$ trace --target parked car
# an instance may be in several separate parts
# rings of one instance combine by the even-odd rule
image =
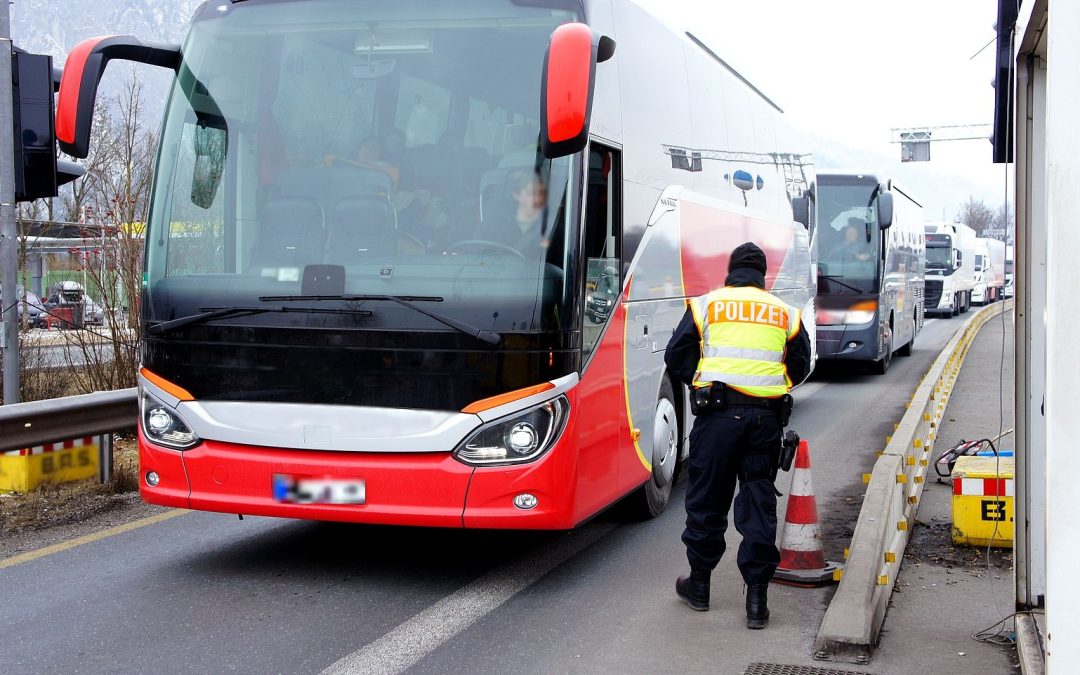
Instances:
[[[17,309],[20,323],[23,319],[24,311],[26,314],[29,326],[36,327],[43,323],[43,317],[44,307],[40,297],[31,291],[27,292],[22,285],[16,285],[16,294],[18,301]],[[3,305],[2,293],[0,293],[0,305]]]
[[[97,303],[88,295],[84,295],[84,307],[83,320],[86,325],[103,325],[105,312],[103,307]]]

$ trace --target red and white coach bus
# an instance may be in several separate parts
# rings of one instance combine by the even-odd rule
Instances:
[[[776,106],[692,35],[674,31],[632,2],[561,0],[210,0],[197,11],[183,47],[144,44],[131,37],[96,38],[77,45],[68,58],[58,104],[58,136],[63,150],[85,158],[97,83],[108,61],[126,58],[176,71],[164,119],[146,238],[139,443],[142,497],[150,503],[218,512],[357,522],[479,528],[571,528],[631,492],[645,515],[657,515],[668,502],[691,422],[685,392],[666,375],[662,353],[690,298],[723,284],[729,250],[750,239],[768,252],[768,288],[813,318],[813,165]]]

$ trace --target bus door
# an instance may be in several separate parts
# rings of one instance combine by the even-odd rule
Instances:
[[[579,499],[607,503],[616,494],[625,405],[622,378],[624,370],[622,347],[625,311],[620,301],[622,290],[622,228],[621,153],[612,147],[593,141],[588,150],[585,175],[586,200],[584,204],[582,241],[583,295],[581,329],[583,374],[580,387],[579,436]]]

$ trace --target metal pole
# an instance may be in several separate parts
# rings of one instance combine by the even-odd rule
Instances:
[[[106,484],[113,480],[114,468],[113,463],[114,459],[113,452],[113,436],[110,432],[99,437],[99,483]]]
[[[18,317],[16,298],[18,255],[18,244],[15,217],[13,106],[11,82],[12,46],[10,35],[10,10],[8,2],[0,0],[0,93],[0,266],[4,308],[0,330],[0,350],[2,348],[3,404],[19,403],[19,382]]]

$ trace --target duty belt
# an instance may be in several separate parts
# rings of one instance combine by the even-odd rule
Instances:
[[[791,396],[786,394],[777,398],[767,398],[751,396],[728,387],[721,382],[714,382],[706,386],[692,388],[690,399],[691,411],[695,416],[723,410],[728,407],[750,407],[767,409],[777,413],[781,427],[785,427],[789,420],[793,405],[793,400]]]
[[[731,407],[754,407],[776,409],[778,401],[774,399],[750,396],[737,391],[729,387],[725,387],[723,391],[723,396],[725,405]]]

